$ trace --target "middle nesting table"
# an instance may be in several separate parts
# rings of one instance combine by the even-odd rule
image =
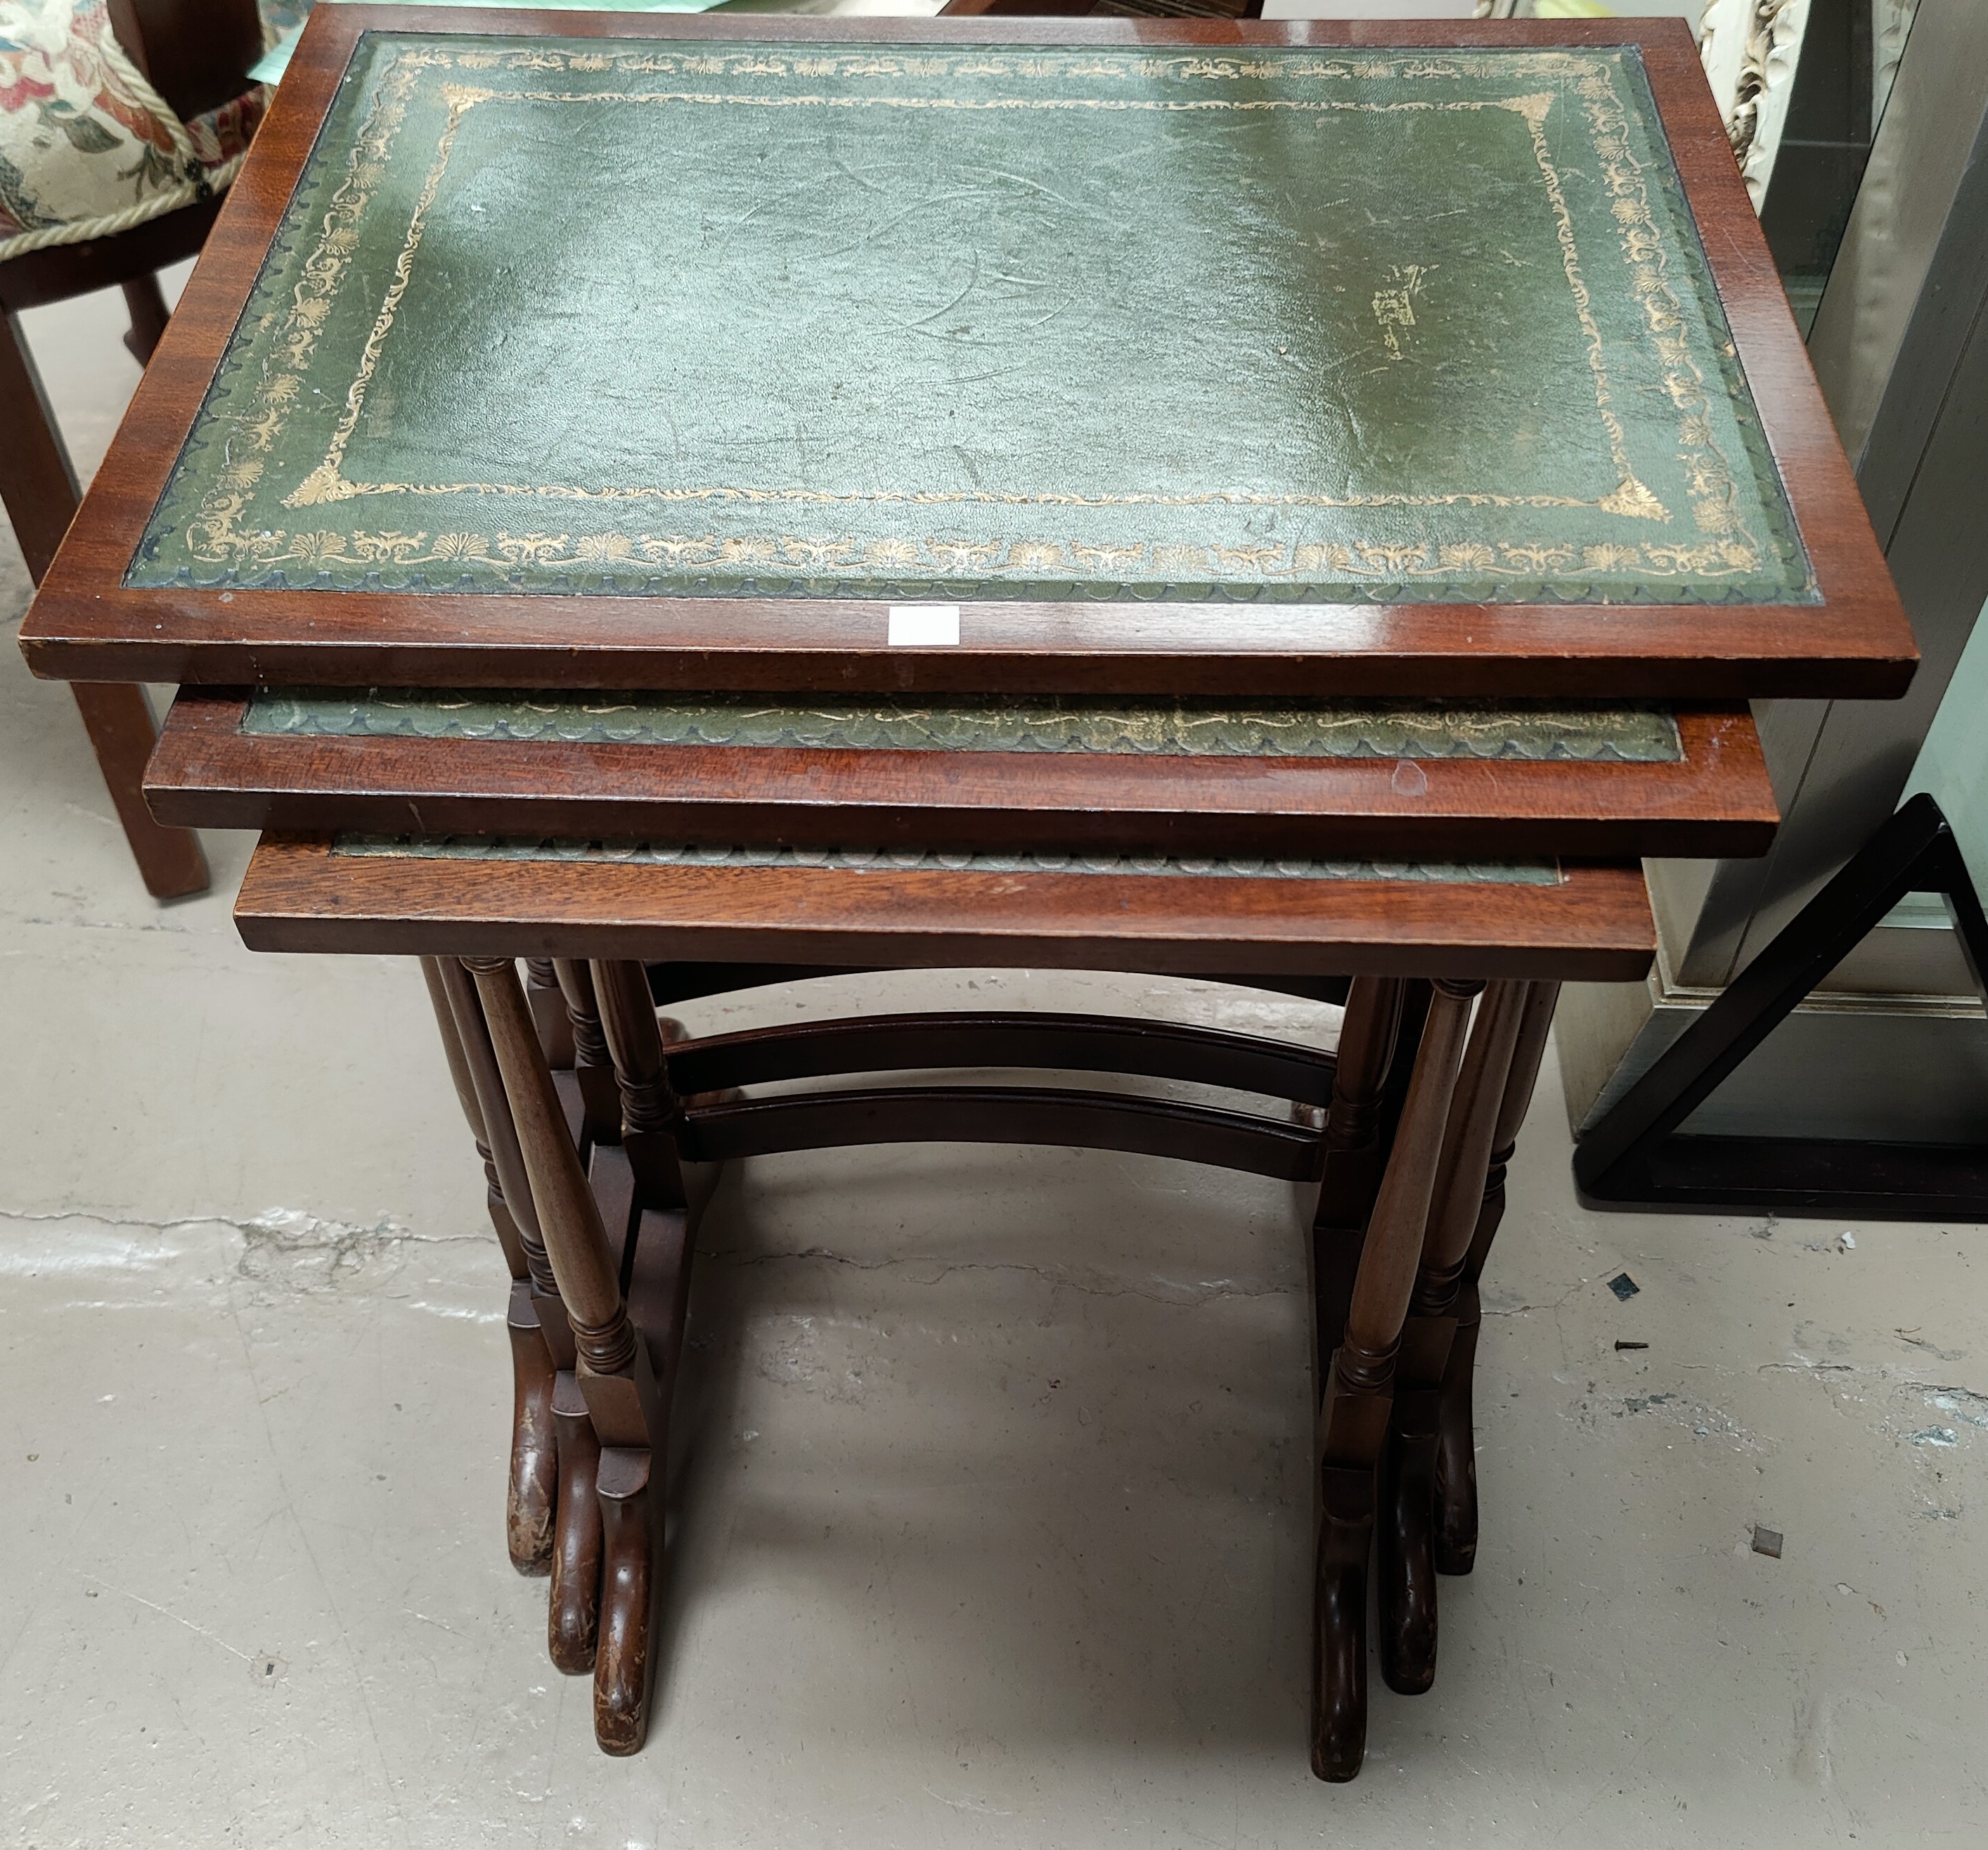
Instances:
[[[553,1574],[551,1643],[563,1669],[593,1668],[601,1744],[631,1752],[646,1733],[662,1505],[651,1490],[685,1314],[691,1219],[678,1165],[834,1144],[934,1140],[1073,1142],[1320,1181],[1312,1240],[1320,1367],[1313,1767],[1324,1777],[1351,1777],[1363,1753],[1368,1568],[1378,1534],[1382,1669],[1398,1689],[1426,1688],[1435,1662],[1434,1571],[1468,1571],[1476,1537],[1469,1394],[1480,1273],[1561,977],[1635,979],[1650,959],[1651,922],[1632,854],[1757,851],[1774,819],[1752,722],[1743,710],[1341,702],[769,701],[753,697],[277,690],[181,693],[147,783],[161,815],[201,825],[266,827],[238,911],[252,948],[421,955],[512,1264],[516,1400],[509,1519],[514,1561]],[[884,1016],[673,1045],[658,1002],[842,969],[952,964],[1170,971],[1347,1001],[1339,1053],[1107,1018]],[[1285,1118],[1067,1089],[918,1085],[742,1099],[736,1086],[862,1073],[999,1066],[1183,1078],[1290,1101]]]
[[[1432,701],[1102,700],[1071,697],[896,698],[330,689],[238,692],[183,689],[147,780],[147,793],[161,819],[198,826],[546,835],[715,847],[1185,854],[1391,861],[1740,855],[1764,852],[1777,817],[1753,724],[1746,709],[1539,703],[1502,709]]]

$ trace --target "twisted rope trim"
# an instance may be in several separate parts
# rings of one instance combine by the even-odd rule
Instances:
[[[41,249],[113,235],[225,190],[238,171],[246,151],[210,169],[201,164],[184,123],[130,59],[110,27],[106,13],[105,27],[96,50],[170,137],[182,172],[190,176],[177,185],[113,213],[21,233],[0,243],[0,262]]]
[[[199,181],[186,181],[118,212],[24,233],[0,243],[0,262],[41,249],[111,236],[224,191],[237,174],[245,157],[245,150],[215,168],[202,170]],[[193,161],[189,142],[187,159]]]

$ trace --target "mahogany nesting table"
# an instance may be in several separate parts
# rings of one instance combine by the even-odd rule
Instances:
[[[1684,32],[1675,21],[1371,25],[693,19],[320,8],[117,441],[22,630],[38,672],[183,683],[147,783],[162,820],[264,829],[237,911],[252,947],[421,956],[510,1267],[516,1409],[508,1518],[513,1561],[552,1576],[549,1643],[563,1669],[593,1671],[600,1744],[632,1752],[648,1725],[669,1398],[688,1300],[691,1216],[680,1165],[824,1145],[940,1138],[1088,1144],[1320,1182],[1313,1234],[1320,1368],[1314,1769],[1349,1778],[1363,1752],[1370,1568],[1389,1683],[1425,1689],[1435,1662],[1435,1571],[1469,1570],[1476,1534],[1469,1400],[1476,1287],[1560,979],[1639,977],[1653,940],[1637,856],[1759,852],[1777,818],[1746,699],[1901,692],[1915,655]],[[686,1041],[658,1009],[691,996],[844,970],[939,964],[1177,972],[1345,1002],[1338,1053],[1107,1017],[890,1015]],[[1192,1080],[1241,1095],[1249,1109],[1057,1086],[901,1084],[747,1094],[768,1081],[999,1067]]]
[[[608,1751],[632,1752],[645,1733],[662,1557],[669,1399],[684,1330],[694,1218],[678,1166],[824,1146],[925,1141],[1043,1143],[1141,1152],[1320,1185],[1313,1229],[1321,1498],[1312,1764],[1324,1777],[1351,1777],[1364,1752],[1370,1557],[1377,1543],[1381,1667],[1397,1689],[1428,1688],[1436,1657],[1435,1571],[1468,1572],[1477,1530],[1470,1406],[1478,1278],[1498,1222],[1503,1173],[1533,1087],[1560,977],[1633,978],[1648,967],[1652,935],[1641,874],[1632,864],[1371,867],[1139,857],[1047,867],[1016,855],[687,849],[558,841],[265,834],[245,878],[237,918],[252,949],[422,955],[512,1268],[515,1415],[508,1526],[515,1564],[552,1574],[549,1646],[560,1669],[594,1674],[596,1737]],[[1183,974],[1346,1001],[1338,1054],[1208,1030],[1046,1013],[867,1016],[670,1043],[658,1001],[840,971],[919,966],[1077,967]],[[1185,1080],[1249,1096],[1252,1110],[1058,1085],[891,1084],[741,1096],[737,1087],[785,1080],[1006,1067]],[[539,994],[563,1002],[573,1070],[559,1084],[560,1026],[519,982],[519,958],[549,962]]]

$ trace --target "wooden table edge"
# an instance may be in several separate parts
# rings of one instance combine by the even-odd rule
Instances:
[[[1704,697],[1895,697],[1909,684],[1917,653],[1699,71],[1689,34],[1674,19],[1476,22],[1464,33],[1452,22],[1140,22],[996,18],[921,24],[917,36],[967,42],[1044,43],[1294,46],[1628,44],[1639,47],[1682,178],[1716,208],[1700,216],[1702,245],[1826,600],[1814,606],[1621,606],[1628,634],[1610,635],[1611,607],[1584,606],[1590,634],[1567,634],[1566,606],[1386,604],[1300,606],[1306,625],[1364,631],[1365,638],[1311,652],[1270,640],[1214,658],[1100,640],[1062,650],[1033,636],[952,655],[840,646],[726,647],[686,638],[675,661],[642,660],[661,600],[477,596],[477,626],[508,640],[470,641],[446,594],[429,631],[384,648],[365,593],[242,594],[242,603],[289,615],[308,634],[251,633],[248,612],[213,593],[124,590],[121,577],[180,448],[177,439],[144,452],[115,445],[22,626],[21,642],[35,673],[58,678],[191,681],[376,681],[384,677],[463,685],[542,685],[578,673],[604,685],[671,685],[805,686],[824,671],[877,685],[966,686],[961,676],[1059,676],[1071,692],[1144,675],[1144,687],[1182,688],[1212,667],[1271,689],[1330,681],[1348,692],[1510,692],[1515,674],[1537,691]],[[463,33],[889,42],[905,34],[900,20],[520,12],[351,5],[314,14],[277,98],[126,420],[124,431],[185,429],[205,393],[330,96],[362,32],[371,29]],[[1746,617],[1760,633],[1750,645],[1662,658],[1648,647],[1651,635],[1711,609]],[[848,610],[881,628],[884,604],[806,604],[804,628]],[[962,618],[997,628],[1021,606],[966,601]],[[1135,606],[1104,603],[1050,607],[1104,617],[1107,630]],[[608,627],[639,611],[644,622],[575,648],[576,627]],[[1489,626],[1524,653],[1486,658],[1479,632]],[[537,658],[528,669],[490,659],[513,651]],[[290,597],[348,608],[285,609]],[[224,608],[241,634],[215,635]]]
[[[904,967],[1049,967],[1161,972],[1537,977],[1635,982],[1647,973],[1654,955],[1654,928],[1640,868],[1622,864],[1568,865],[1559,884],[1213,879],[1080,875],[852,872],[834,869],[668,868],[599,862],[502,862],[333,855],[328,836],[270,834],[258,843],[235,908],[242,940],[251,950],[320,953],[544,955]]]
[[[747,748],[587,742],[244,734],[242,695],[195,691],[176,700],[145,777],[146,798],[159,820],[198,827],[522,835],[710,843],[767,840],[798,846],[1093,848],[1324,854],[1366,851],[1395,857],[1758,854],[1770,845],[1778,815],[1750,715],[1744,709],[1680,712],[1681,763],[1493,759],[1177,759],[1137,756]]]

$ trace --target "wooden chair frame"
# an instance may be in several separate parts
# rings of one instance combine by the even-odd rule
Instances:
[[[123,290],[131,323],[123,343],[142,367],[149,362],[169,320],[157,272],[199,252],[221,205],[218,196],[161,216],[113,237],[46,247],[0,262],[0,424],[10,435],[0,448],[0,495],[34,583],[41,583],[80,503],[83,493],[18,318],[23,311],[116,286]],[[246,72],[262,51],[261,24],[252,0],[110,0],[110,19],[120,45],[172,107],[188,117],[222,103],[249,87]],[[102,773],[147,891],[162,900],[205,891],[209,875],[197,835],[154,822],[140,792],[141,777],[158,730],[144,688],[127,683],[79,680],[73,690]]]

